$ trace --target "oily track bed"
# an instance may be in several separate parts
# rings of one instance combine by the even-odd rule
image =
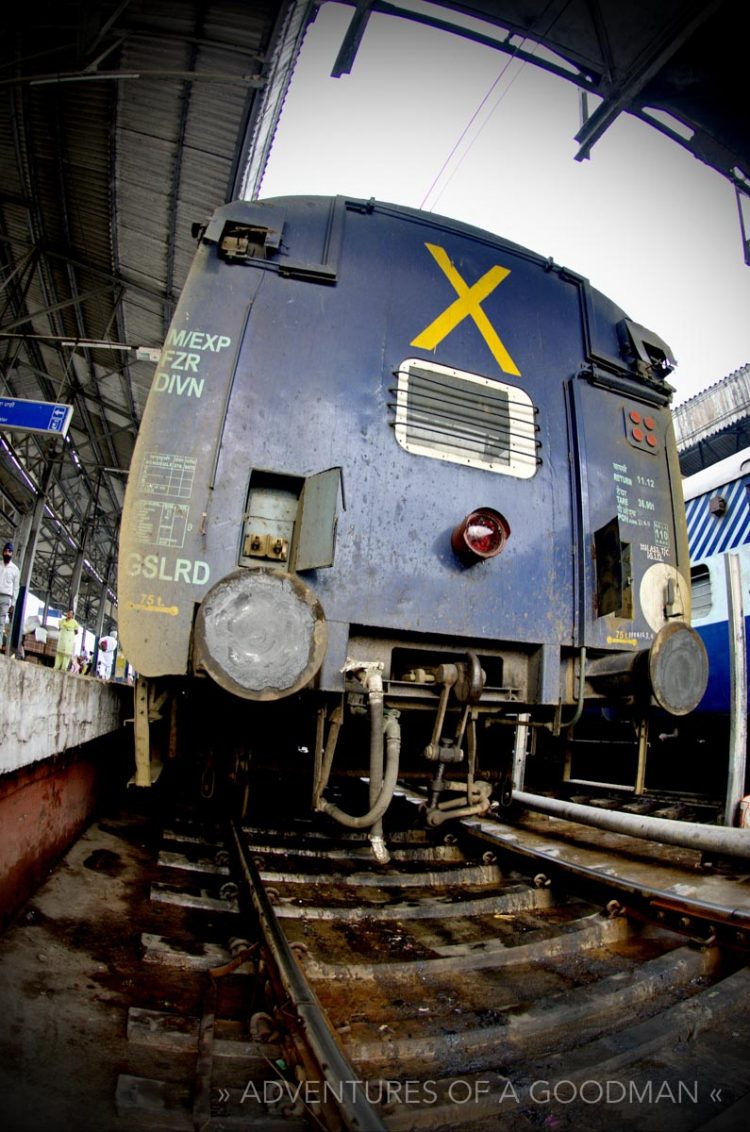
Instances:
[[[161,832],[140,939],[141,968],[132,982],[127,1020],[127,1058],[117,1079],[115,1103],[118,1116],[128,1127],[157,1132],[167,1128],[184,1132],[252,1128],[254,1132],[300,1132],[308,1126],[295,1105],[287,1103],[277,1084],[287,1063],[265,996],[265,975],[252,925],[240,910],[219,825],[189,810],[173,814]]]
[[[282,929],[371,1101],[387,1129],[574,1127],[695,1130],[717,1119],[733,1121],[750,1086],[750,1028],[745,1020],[750,999],[750,976],[739,954],[693,942],[686,935],[605,911],[521,864],[479,842],[416,831],[390,835],[391,863],[385,868],[374,864],[364,835],[330,833],[305,823],[298,835],[245,828],[243,834]]]

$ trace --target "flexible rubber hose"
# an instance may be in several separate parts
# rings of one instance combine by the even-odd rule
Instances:
[[[367,813],[361,816],[350,815],[326,800],[319,805],[319,811],[325,813],[349,828],[360,829],[369,827],[381,819],[391,802],[398,778],[400,755],[400,727],[395,717],[390,717],[385,725],[384,734],[386,750],[386,763],[382,786],[377,800]],[[382,717],[382,700],[380,700],[380,709],[373,712],[372,723],[375,727],[375,716],[379,714],[380,718],[379,736],[383,737]]]

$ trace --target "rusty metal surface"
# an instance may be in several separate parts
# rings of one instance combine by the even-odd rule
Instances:
[[[740,1007],[750,995],[745,953],[606,908],[577,894],[577,878],[565,872],[565,837],[555,837],[561,865],[543,828],[562,824],[535,819],[510,831],[529,838],[529,856],[492,846],[458,823],[450,832],[414,827],[414,808],[402,799],[387,832],[391,866],[374,865],[365,833],[337,832],[327,821],[257,813],[239,836],[278,944],[293,954],[305,976],[297,988],[303,997],[294,1011],[286,988],[277,985],[248,916],[233,910],[232,878],[238,876],[210,822],[187,821],[184,815],[145,852],[143,832],[112,826],[138,844],[138,855],[149,860],[144,877],[105,882],[121,893],[170,891],[182,901],[137,903],[129,912],[133,938],[121,938],[123,917],[101,919],[101,888],[80,890],[98,923],[88,929],[96,937],[96,972],[61,979],[57,969],[39,975],[38,941],[29,940],[33,1004],[25,1020],[40,1014],[38,986],[56,988],[54,1028],[49,1027],[34,1049],[43,1055],[51,1028],[58,1034],[60,1002],[84,994],[75,1018],[92,1010],[81,985],[106,986],[113,1062],[120,1074],[108,1127],[237,1127],[239,1123],[268,1132],[357,1127],[391,1132],[503,1129],[514,1132],[536,1126],[585,1128],[586,1132],[695,1132],[715,1117],[732,1123],[735,1105],[750,1091],[750,1020]],[[291,1054],[294,1038],[322,1013],[352,1067],[335,1069],[324,1078],[313,1059]],[[351,1100],[355,1082],[376,1115],[365,1124],[320,1103],[326,1087]],[[619,853],[627,866],[646,857],[612,836],[588,831],[590,851],[611,864]],[[688,876],[697,856],[674,847],[656,853],[656,867]],[[44,930],[60,933],[66,924],[77,955],[81,928],[59,900]],[[85,1025],[66,1035],[66,1065],[79,1048]],[[121,867],[114,852],[78,852],[93,869],[93,858]],[[41,1056],[24,1097],[52,1072]],[[113,1094],[116,1074],[91,1057]],[[83,1116],[81,1128],[102,1127],[101,1111]],[[546,845],[550,868],[531,855],[535,845]],[[61,870],[68,902],[76,869]],[[274,918],[274,908],[302,908],[302,915]],[[495,900],[495,910],[480,914],[476,902]],[[27,1064],[18,1049],[6,1063]],[[566,839],[582,853],[583,835]],[[190,899],[200,893],[210,901],[201,908]],[[42,1019],[54,1008],[42,997]]]
[[[511,848],[536,860],[587,877],[595,877],[627,892],[637,893],[653,901],[661,901],[680,908],[686,913],[710,918],[745,930],[750,929],[750,862],[734,862],[730,874],[701,869],[701,853],[695,850],[675,848],[542,815],[531,815],[527,813],[509,825],[491,820],[468,823],[472,832],[491,844]]]
[[[750,859],[723,862],[718,852],[713,855],[716,866],[709,864],[700,851],[687,845],[682,847],[596,828],[569,820],[516,808],[511,821],[504,822],[495,817],[463,820],[460,824],[467,832],[495,848],[507,850],[536,864],[609,887],[624,896],[636,895],[650,902],[742,931],[750,930]],[[402,787],[400,795],[417,806],[425,803],[422,795]],[[660,823],[678,827],[680,822]]]
[[[335,1091],[346,1081],[354,1091],[343,1094],[340,1107],[348,1128],[362,1132],[385,1132],[385,1126],[357,1082],[357,1078],[322,1010],[315,993],[299,965],[273,913],[269,899],[264,891],[249,849],[237,826],[232,824],[231,833],[244,875],[249,883],[256,912],[261,922],[266,942],[271,950],[280,975],[303,1028],[306,1039],[314,1056],[322,1077]]]
[[[475,820],[457,824],[450,835],[411,829],[392,838],[402,858],[388,867],[367,865],[366,835],[338,837],[327,826],[287,823],[285,828],[245,828],[244,852],[254,858],[276,927],[298,960],[357,1075],[390,1130],[493,1127],[526,1128],[529,1119],[564,1120],[585,1129],[658,1127],[659,1107],[653,1102],[654,1063],[664,1068],[663,1089],[674,1087],[676,1066],[669,1058],[681,1035],[691,1035],[690,1051],[683,1052],[683,1073],[700,1083],[699,1094],[682,1104],[671,1127],[688,1132],[717,1112],[706,1085],[724,1041],[723,1022],[730,1005],[750,990],[750,974],[738,952],[722,949],[710,935],[702,945],[658,922],[658,908],[652,908],[651,927],[610,899],[609,912],[574,895],[583,874],[602,875],[620,884],[625,874],[645,892],[650,868],[643,850],[593,830],[589,843],[549,834],[550,821],[529,819],[517,827]],[[651,867],[652,893],[665,892],[686,917],[695,898],[685,881],[695,872],[697,854],[666,847]],[[532,1085],[567,1080],[575,1093],[581,1082],[610,1080],[642,1091],[643,1104],[591,1104],[579,1095],[541,1102]],[[725,903],[730,917],[742,902],[744,878],[698,876],[702,905]],[[443,836],[464,860],[425,860],[430,848],[444,849]],[[737,1054],[750,1048],[750,1029],[736,1029]]]

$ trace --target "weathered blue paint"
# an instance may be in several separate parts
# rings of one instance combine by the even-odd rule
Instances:
[[[304,573],[336,631],[330,636],[345,653],[346,625],[403,637],[453,638],[468,649],[487,641],[549,651],[547,658],[581,646],[628,651],[649,646],[656,630],[638,600],[643,577],[656,563],[687,573],[684,515],[675,511],[671,486],[679,478],[665,390],[641,380],[623,354],[617,327],[627,316],[580,277],[493,235],[434,216],[386,205],[317,198],[288,199],[221,208],[207,228],[179,303],[143,421],[126,500],[120,556],[120,621],[125,652],[144,676],[187,672],[194,608],[211,586],[237,567],[250,471],[259,469],[303,478],[340,465],[346,508],[340,506],[333,567]],[[537,409],[540,466],[524,480],[409,453],[396,442],[389,405],[399,364],[413,356],[525,389]],[[465,316],[429,351],[412,344],[459,296],[426,245],[442,248],[467,290],[499,266],[510,272],[481,302],[482,310],[520,374],[504,373],[474,317]],[[594,533],[619,513],[623,541],[630,545],[635,599],[632,617],[603,616],[596,605],[597,584],[592,552]],[[450,547],[450,532],[472,509],[491,506],[508,519],[512,534],[501,556],[470,567],[461,564]],[[269,230],[268,256],[239,263],[221,259],[217,247],[227,221]],[[650,419],[656,447],[633,443],[627,413],[636,410]],[[554,664],[540,680],[539,700],[556,703],[560,690]],[[144,578],[144,555],[166,560],[154,577]],[[174,482],[160,478],[162,464],[175,470]],[[167,534],[153,520],[162,516]]]

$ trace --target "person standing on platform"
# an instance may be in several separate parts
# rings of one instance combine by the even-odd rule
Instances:
[[[3,548],[2,559],[2,565],[0,565],[0,644],[4,640],[6,620],[12,616],[18,595],[20,580],[20,571],[12,560],[14,548],[12,542],[7,542]]]
[[[97,667],[97,675],[103,679],[113,679],[115,675],[115,657],[118,647],[118,642],[117,631],[113,630],[110,634],[100,638],[98,643],[99,659]]]
[[[56,655],[53,669],[67,672],[74,651],[76,636],[81,631],[81,627],[75,619],[73,609],[67,611],[66,616],[59,622],[59,632]]]

